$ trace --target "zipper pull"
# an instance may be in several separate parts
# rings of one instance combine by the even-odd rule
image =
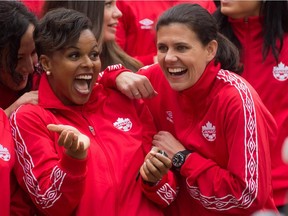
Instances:
[[[94,128],[91,126],[89,126],[89,129],[93,136],[94,135],[95,136],[96,135],[95,132]]]

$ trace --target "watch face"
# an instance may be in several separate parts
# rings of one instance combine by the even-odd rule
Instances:
[[[185,160],[185,156],[182,154],[178,152],[178,153],[175,154],[172,160],[172,163],[174,167],[178,168],[182,166]]]

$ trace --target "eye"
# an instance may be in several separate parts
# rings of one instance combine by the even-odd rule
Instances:
[[[184,52],[189,48],[187,46],[179,45],[178,47],[177,45],[177,50],[180,52]]]
[[[90,54],[90,59],[95,61],[96,60],[99,58],[99,52],[95,51]]]
[[[108,8],[112,6],[112,2],[114,1],[105,1],[105,7],[109,7]]]
[[[163,53],[167,52],[168,48],[167,46],[163,45],[158,45],[158,48],[157,48],[159,52]]]
[[[77,52],[73,52],[69,54],[68,57],[69,59],[73,60],[77,60],[79,58],[80,54]]]

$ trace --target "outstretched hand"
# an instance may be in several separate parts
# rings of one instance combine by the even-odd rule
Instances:
[[[154,97],[158,94],[154,89],[148,78],[146,76],[130,72],[122,72],[117,76],[116,81],[116,85],[118,90],[131,99],[150,98]]]
[[[85,159],[87,156],[87,151],[90,145],[90,141],[89,137],[88,137],[80,132],[80,131],[73,127],[68,125],[63,125],[59,124],[59,125],[54,124],[51,124],[47,125],[48,130],[56,132],[60,135],[58,140],[58,144],[59,146],[63,146],[66,150],[66,154],[74,158],[79,159]]]
[[[172,163],[170,159],[165,155],[160,153],[159,151],[160,149],[156,147],[153,147],[149,153],[147,155],[143,164],[140,169],[140,173],[144,181],[152,183],[156,183],[160,180],[161,180],[164,175],[168,173],[169,169],[172,167]]]

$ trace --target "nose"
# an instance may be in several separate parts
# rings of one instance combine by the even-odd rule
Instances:
[[[82,66],[85,67],[90,68],[94,67],[94,63],[90,58],[89,56],[85,56],[83,60]]]
[[[32,74],[34,71],[34,66],[37,62],[37,60],[35,61],[36,60],[32,57],[29,57],[25,62],[25,63],[22,68],[22,70],[25,74],[26,73]]]
[[[116,5],[115,4],[115,8],[113,12],[113,17],[118,19],[118,18],[122,17],[123,14],[122,13]]]
[[[165,61],[168,62],[173,62],[177,61],[177,57],[173,51],[172,50],[168,50],[165,56]]]

